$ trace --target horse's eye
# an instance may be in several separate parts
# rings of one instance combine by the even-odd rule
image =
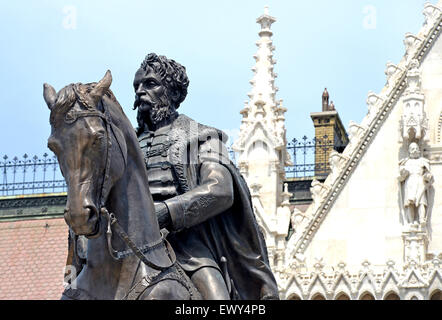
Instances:
[[[94,145],[101,142],[103,140],[104,136],[104,134],[102,133],[96,133],[95,135],[94,133],[93,139],[93,143]]]

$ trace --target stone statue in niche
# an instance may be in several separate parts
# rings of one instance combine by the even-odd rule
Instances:
[[[420,150],[418,144],[414,142],[409,145],[409,157],[401,160],[399,164],[399,169],[400,197],[402,209],[404,214],[403,218],[405,223],[410,226],[412,225],[416,226],[420,225],[424,227],[427,223],[428,203],[428,192],[434,180],[430,168],[429,160],[421,156]]]

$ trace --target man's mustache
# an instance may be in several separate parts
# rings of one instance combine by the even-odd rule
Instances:
[[[144,103],[145,104],[150,103],[148,104],[152,104],[147,101],[142,101],[146,99],[142,99],[142,98],[143,97],[136,96],[135,99],[133,107],[133,110],[137,109],[138,107]]]
[[[170,105],[169,100],[166,94],[165,94],[157,101],[149,96],[143,95],[139,96],[137,95],[136,94],[134,103],[133,110],[137,109],[139,106],[144,104],[149,105],[153,108],[158,108],[165,107]]]
[[[141,96],[136,95],[135,98],[133,109],[133,110],[137,109],[140,105],[145,104],[152,105],[150,106],[154,107],[158,105],[162,105],[167,104],[167,100],[165,101],[156,101],[149,96],[145,95],[141,95]]]
[[[135,100],[133,106],[133,110],[135,110],[141,105],[141,101],[137,95],[135,98]]]

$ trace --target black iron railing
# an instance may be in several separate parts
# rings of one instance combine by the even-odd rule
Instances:
[[[44,193],[66,192],[66,182],[61,174],[56,156],[50,156],[46,153],[40,158],[37,155],[31,158],[26,154],[20,159],[17,157],[10,159],[5,155],[0,162],[0,171],[2,176],[0,182],[0,196],[20,195]]]
[[[15,157],[11,159],[5,155],[0,162],[0,196],[7,196],[48,193],[66,192],[67,186],[59,168],[58,162],[56,156],[50,156],[46,153],[40,158],[37,156],[30,157],[26,154],[21,158]],[[230,148],[228,148],[229,156],[235,164],[235,152]]]
[[[314,138],[310,140],[305,136],[300,140],[294,139],[288,143],[287,148],[292,158],[293,166],[291,166],[286,168],[286,174],[288,178],[313,177],[326,177],[330,172],[330,168],[328,160],[331,152],[334,148],[334,143],[325,135],[320,139]]]
[[[26,154],[20,159],[17,157],[10,159],[5,155],[0,161],[0,196],[7,196],[46,193],[66,192],[67,188],[65,181],[60,171],[56,156],[51,156],[46,153],[41,157],[36,156],[30,157]],[[293,166],[286,168],[286,173],[288,178],[311,177],[326,177],[330,171],[328,160],[330,153],[334,148],[333,143],[326,135],[321,139],[314,138],[310,140],[305,136],[300,140],[294,139],[288,144],[287,149],[292,158]],[[230,158],[235,164],[235,153],[230,146],[228,150]]]

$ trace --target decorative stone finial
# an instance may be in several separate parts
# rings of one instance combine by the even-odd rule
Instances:
[[[413,50],[417,49],[418,45],[423,41],[422,39],[413,34],[408,32],[408,33],[405,34],[405,37],[404,42],[406,50],[406,53],[407,61],[411,55],[410,54]]]
[[[288,188],[288,184],[286,183],[284,183],[284,190],[282,194],[281,193],[282,198],[282,202],[281,205],[284,206],[288,207],[290,206],[290,202],[289,201],[292,195],[293,194],[289,192]]]
[[[393,82],[394,77],[398,72],[399,71],[403,70],[400,68],[395,64],[390,61],[388,61],[386,65],[385,75],[387,76],[387,81],[386,85],[389,86],[391,86]]]
[[[398,69],[397,65],[390,61],[388,61],[386,65],[386,68],[385,73],[389,79]]]
[[[252,182],[250,185],[251,191],[251,196],[254,197],[258,197],[260,192],[260,190],[262,186],[262,185],[256,182]]]
[[[326,87],[322,95],[322,111],[328,111],[329,107],[329,94],[327,90],[327,88]]]
[[[374,116],[378,110],[379,102],[380,104],[383,100],[380,96],[376,94],[372,91],[369,91],[367,95],[367,100],[366,100],[368,111],[371,115],[372,116]]]
[[[276,22],[276,19],[273,17],[269,15],[269,13],[268,6],[265,6],[264,9],[264,14],[257,18],[256,22],[260,24],[261,26],[261,32],[258,34],[261,36],[271,36],[272,34],[272,32],[270,30],[271,25],[275,22]]]
[[[424,13],[425,19],[424,26],[426,27],[424,33],[424,34],[428,34],[428,33],[433,26],[438,17],[441,13],[442,12],[441,8],[435,5],[434,5],[430,2],[426,2],[424,6],[423,15]]]

